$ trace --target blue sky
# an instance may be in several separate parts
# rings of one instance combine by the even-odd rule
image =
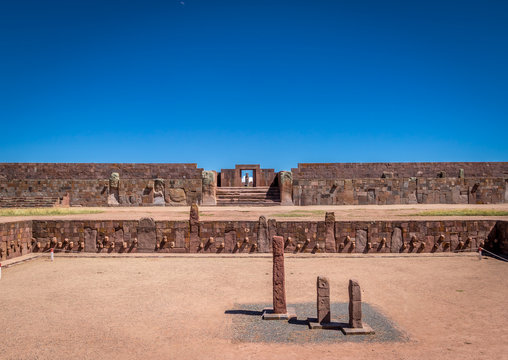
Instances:
[[[0,162],[194,162],[207,169],[231,168],[238,163],[256,163],[279,170],[294,167],[300,162],[457,161],[508,161],[508,1],[361,1],[307,1],[189,0],[181,1],[76,0],[0,0]]]

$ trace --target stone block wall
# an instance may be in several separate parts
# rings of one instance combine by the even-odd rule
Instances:
[[[32,221],[19,221],[15,222],[0,223],[0,261],[10,259],[32,252]]]
[[[404,221],[334,221],[332,216],[331,221],[277,221],[273,219],[266,220],[262,218],[257,221],[199,221],[198,241],[191,243],[189,221],[155,221],[151,220],[129,221],[73,221],[33,221],[33,237],[41,244],[41,248],[32,251],[44,251],[55,245],[50,242],[56,237],[55,244],[73,241],[74,247],[56,248],[60,251],[117,252],[237,253],[271,253],[271,238],[276,235],[284,237],[285,243],[285,251],[289,253],[318,253],[323,252],[338,253],[424,253],[466,251],[472,251],[496,234],[496,220]],[[139,240],[137,246],[133,239]],[[84,246],[80,247],[82,241]]]
[[[506,197],[508,182],[503,178],[386,178],[340,179],[293,179],[293,205],[364,205],[411,204],[484,204],[508,202]]]
[[[422,162],[418,163],[300,163],[296,169],[292,169],[294,179],[345,179],[368,178],[379,178],[383,176],[383,173],[393,175],[393,177],[404,178],[412,177],[435,178],[438,174],[443,173],[444,177],[460,177],[460,170],[464,169],[464,177],[508,177],[508,162]]]
[[[164,164],[122,163],[0,163],[0,178],[9,179],[60,179],[64,180],[75,179],[108,179],[111,173],[115,172],[119,173],[121,178],[130,179],[143,179],[166,178],[183,179],[200,178],[202,169],[198,169],[196,164],[162,163]]]
[[[55,252],[98,253],[218,253],[271,253],[273,236],[283,236],[285,253],[354,253],[359,254],[392,253],[430,253],[476,251],[479,245],[496,253],[508,255],[508,222],[493,220],[446,220],[422,221],[335,221],[333,213],[328,213],[324,221],[278,221],[262,217],[256,221],[198,221],[197,239],[192,240],[189,221],[155,221],[146,217],[138,221],[112,220],[38,220],[0,223],[0,250],[2,260],[9,259],[32,252],[37,253],[47,252],[54,247]]]
[[[198,169],[195,164],[0,164],[0,207],[48,206],[62,205],[66,203],[72,206],[108,206],[109,184],[109,178],[112,172],[118,172],[120,176],[118,191],[118,206],[149,206],[154,204],[154,179],[161,179],[164,183],[164,199],[166,205],[188,205],[201,201],[202,184],[201,177],[202,169]]]
[[[459,204],[483,204],[508,202],[508,162],[485,163],[464,162],[460,163],[415,163],[301,164],[291,173],[285,171],[288,186],[281,194],[282,204],[289,205],[336,205],[444,203]],[[0,207],[69,206],[113,206],[190,205],[195,202],[201,205],[203,198],[203,171],[194,164],[131,164],[3,163],[0,167]],[[272,169],[261,169],[259,165],[236,165],[235,169],[223,169],[217,177],[220,187],[241,186],[240,175],[242,169],[254,169],[257,186],[279,187],[277,173]],[[119,177],[118,184],[110,189],[109,179],[112,173],[117,173]],[[213,199],[207,202],[213,205]]]

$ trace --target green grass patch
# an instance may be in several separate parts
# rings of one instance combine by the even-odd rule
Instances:
[[[12,209],[0,209],[0,216],[53,216],[62,215],[85,214],[95,214],[104,212],[103,210],[89,209],[58,208],[14,208]]]
[[[508,211],[498,210],[489,210],[487,209],[483,210],[477,209],[479,210],[471,209],[459,209],[455,210],[438,210],[426,211],[420,212],[416,214],[411,214],[411,216],[508,216]]]
[[[308,217],[316,215],[325,215],[325,211],[323,210],[295,210],[285,213],[279,213],[273,214],[270,216],[277,217]]]

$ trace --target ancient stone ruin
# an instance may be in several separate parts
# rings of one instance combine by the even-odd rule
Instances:
[[[294,308],[288,308],[286,303],[285,282],[284,255],[284,239],[280,236],[274,236],[272,241],[273,253],[273,309],[264,309],[262,317],[265,320],[288,320],[297,316]]]
[[[508,202],[508,162],[460,162],[454,163],[319,163],[301,164],[289,171],[278,171],[262,168],[257,164],[236,165],[234,169],[223,169],[215,171],[198,168],[196,164],[75,164],[53,163],[0,163],[0,207],[63,206],[188,206],[192,204],[225,206],[230,205],[341,205],[386,204],[491,204]],[[252,171],[252,186],[242,186],[242,171]]]
[[[340,330],[340,324],[337,322],[332,322],[330,299],[330,286],[328,278],[323,276],[318,276],[316,282],[317,298],[317,302],[316,306],[317,310],[317,317],[315,322],[314,319],[307,319],[308,324],[310,329],[319,329],[336,330]]]
[[[342,332],[346,335],[356,335],[373,334],[374,332],[370,326],[362,322],[362,312],[361,295],[361,291],[360,286],[357,280],[351,279],[350,278],[348,287],[349,299],[349,322],[347,326],[342,326],[341,328]]]

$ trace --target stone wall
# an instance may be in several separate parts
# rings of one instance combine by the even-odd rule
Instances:
[[[68,201],[71,206],[108,206],[109,183],[107,178],[97,180],[75,179],[54,179],[0,180],[0,205],[4,207],[23,207],[27,198],[45,197],[51,198],[53,204],[59,199],[68,197]],[[183,179],[163,178],[165,199],[166,205],[189,205],[193,202],[200,202],[201,198],[202,186],[201,178],[197,179]],[[119,206],[151,206],[154,202],[153,190],[154,184],[154,179],[128,179],[120,178],[119,190]]]
[[[508,202],[506,196],[508,187],[506,178],[426,178],[414,177],[412,178],[385,178],[341,179],[293,179],[293,205],[357,205],[376,204],[380,205],[391,204],[484,204]]]
[[[285,251],[292,253],[341,252],[346,253],[419,253],[465,251],[474,251],[493,234],[497,221],[493,220],[415,221],[335,221],[332,214],[324,221],[279,221],[261,218],[257,221],[199,221],[198,240],[191,245],[189,221],[155,221],[148,219],[137,221],[33,221],[33,236],[42,247],[33,251],[43,251],[52,247],[51,240],[55,237],[57,243],[63,243],[66,238],[74,243],[74,247],[58,249],[64,251],[72,250],[79,251],[79,242],[86,242],[82,251],[93,252],[164,252],[211,253],[269,253],[271,249],[271,240],[274,235],[283,236],[285,240]],[[138,246],[134,243],[134,239],[138,239]],[[102,243],[104,248],[98,246]]]
[[[463,169],[463,177],[493,177],[508,178],[508,162],[422,162],[420,163],[300,163],[296,169],[292,169],[294,179],[345,179],[368,178],[381,178],[384,173],[394,177],[405,178],[413,177],[434,178],[443,171],[444,177],[460,177],[460,170]]]
[[[301,164],[292,173],[284,172],[287,185],[280,194],[284,205],[326,205],[446,203],[457,204],[483,204],[508,202],[508,162],[486,163],[469,163],[437,163]],[[3,163],[0,167],[0,207],[66,206],[113,206],[190,205],[195,202],[201,205],[203,198],[203,171],[194,164],[137,164]],[[253,169],[257,186],[279,187],[277,173],[272,169],[261,169],[259,165],[236,165],[234,169],[223,169],[221,173],[214,177],[215,182],[205,186],[205,190],[213,190],[217,183],[221,187],[241,186],[240,174],[242,169]],[[213,191],[209,191],[207,204],[214,205]]]
[[[496,253],[508,255],[508,222],[493,220],[446,220],[422,221],[335,221],[333,213],[327,213],[325,221],[278,221],[262,217],[255,221],[199,221],[197,225],[197,238],[191,242],[189,221],[155,221],[149,218],[134,220],[40,220],[0,223],[0,259],[5,260],[32,252],[37,253],[47,252],[54,247],[55,252],[110,253],[152,252],[160,253],[270,253],[272,249],[272,237],[276,235],[284,237],[285,253],[354,253],[358,254],[379,253],[433,253],[475,251],[480,246]]]
[[[32,252],[32,221],[19,221],[15,222],[0,223],[0,261],[17,257]]]
[[[61,179],[65,180],[74,179],[95,179],[100,180],[109,178],[111,173],[115,172],[119,173],[121,179],[152,179],[156,178],[187,179],[196,179],[200,178],[202,169],[198,169],[196,164],[187,164],[169,163],[159,164],[127,163],[0,163],[0,178],[9,179]]]

